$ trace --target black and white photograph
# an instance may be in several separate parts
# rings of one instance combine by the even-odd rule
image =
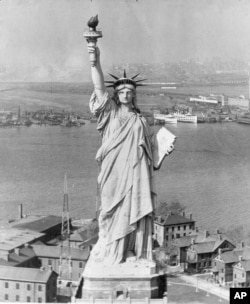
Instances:
[[[0,302],[44,303],[181,304],[249,303],[250,290],[250,1],[244,0],[0,0]]]

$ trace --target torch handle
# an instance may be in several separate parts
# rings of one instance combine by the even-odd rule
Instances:
[[[91,53],[89,54],[90,56],[90,62],[92,67],[95,67],[97,58],[96,57],[96,52]],[[96,47],[96,44],[97,40],[95,39],[96,40],[92,39],[88,39],[88,45],[91,46]]]

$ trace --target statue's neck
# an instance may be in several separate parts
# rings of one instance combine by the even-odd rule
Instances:
[[[134,112],[132,108],[132,104],[131,103],[129,104],[120,104],[120,110],[122,114],[126,114],[130,112]]]

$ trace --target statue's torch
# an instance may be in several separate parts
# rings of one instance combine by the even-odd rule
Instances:
[[[102,33],[100,30],[96,30],[96,28],[99,22],[98,19],[98,15],[94,16],[96,17],[91,17],[87,24],[89,28],[89,29],[85,31],[83,35],[86,39],[88,43],[88,45],[96,47],[97,39],[102,37]],[[96,53],[90,53],[90,58],[91,66],[93,66],[93,68],[96,64]]]

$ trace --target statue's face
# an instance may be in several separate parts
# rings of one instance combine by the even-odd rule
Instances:
[[[133,99],[135,95],[135,94],[134,90],[132,90],[128,88],[124,88],[120,90],[119,89],[118,96],[119,100],[121,104],[128,104],[132,103]]]

